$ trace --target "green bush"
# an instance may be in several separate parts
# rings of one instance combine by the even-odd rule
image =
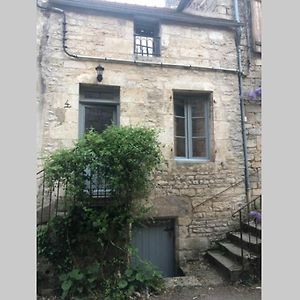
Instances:
[[[129,238],[129,226],[136,220],[141,218],[145,209],[138,200],[145,197],[151,185],[151,175],[162,159],[159,145],[157,141],[157,133],[154,129],[127,127],[120,127],[110,126],[101,135],[92,130],[77,141],[73,149],[61,149],[55,152],[46,159],[45,166],[46,183],[51,187],[58,180],[65,182],[68,187],[65,193],[65,201],[72,199],[66,216],[53,218],[45,227],[38,230],[38,254],[47,258],[54,266],[61,285],[60,294],[62,299],[99,299],[100,294],[104,295],[107,299],[122,300],[146,288],[155,292],[161,289],[161,275],[148,264],[144,264],[134,268],[128,266],[128,260],[132,248]],[[98,209],[89,207],[87,200],[89,196],[84,190],[86,181],[90,179],[89,174],[100,171],[106,174],[107,183],[111,191],[111,204]]]
[[[85,181],[89,179],[89,174],[87,170],[92,173],[99,172],[105,174],[109,186],[114,196],[120,201],[129,201],[135,198],[144,197],[149,190],[150,182],[149,177],[153,171],[161,161],[161,153],[159,145],[157,141],[157,133],[154,129],[150,129],[141,127],[122,127],[110,126],[101,134],[91,130],[75,143],[75,147],[71,149],[60,149],[47,158],[45,164],[45,168],[46,180],[50,186],[56,180],[64,180],[68,185],[68,190],[72,197],[82,200],[84,199],[83,189]]]

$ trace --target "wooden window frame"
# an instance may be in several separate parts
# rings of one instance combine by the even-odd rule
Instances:
[[[210,161],[211,157],[211,124],[210,101],[211,96],[210,93],[203,93],[196,95],[186,94],[174,95],[174,148],[176,153],[176,138],[183,138],[180,136],[176,136],[176,118],[185,118],[185,156],[179,156],[175,155],[175,160],[182,161]],[[192,118],[205,118],[205,135],[197,138],[202,138],[206,140],[205,147],[206,156],[201,157],[197,156],[193,156],[193,141],[192,128]],[[192,117],[192,108],[191,101],[196,100],[199,96],[203,98],[205,95],[206,99],[199,99],[198,101],[204,102],[204,117]],[[175,105],[178,101],[183,102],[184,106],[184,117],[180,116],[176,116],[175,111]]]
[[[94,86],[84,85],[80,87],[79,115],[79,137],[83,136],[85,132],[85,110],[87,106],[110,106],[115,108],[114,124],[118,126],[120,125],[120,109],[119,92],[118,87],[102,86]],[[97,92],[102,93],[100,92],[110,93],[112,96],[112,98],[108,98],[102,97],[96,98],[86,97],[85,94],[87,92]]]

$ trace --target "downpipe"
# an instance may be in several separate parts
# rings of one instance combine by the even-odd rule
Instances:
[[[239,95],[240,100],[241,122],[242,136],[243,144],[244,164],[245,182],[246,202],[249,203],[250,199],[250,191],[249,176],[248,161],[247,144],[247,140],[245,126],[245,108],[243,96],[243,89],[242,85],[243,81],[242,77],[241,48],[240,50],[241,33],[241,29],[240,27],[236,29],[235,39],[237,55],[238,73]],[[234,5],[235,19],[238,23],[240,20],[238,0],[232,0],[234,1]]]

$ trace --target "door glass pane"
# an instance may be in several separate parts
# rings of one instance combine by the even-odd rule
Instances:
[[[175,120],[176,125],[175,123],[176,128],[175,133],[176,136],[180,136],[184,137],[185,135],[185,118],[180,118],[176,117]]]
[[[205,101],[197,100],[190,100],[190,102],[189,102],[191,106],[192,112],[192,117],[205,117]]]
[[[197,138],[193,138],[192,141],[193,157],[207,157],[206,148],[206,139]]]
[[[203,118],[193,118],[192,121],[192,136],[195,137],[205,137],[205,119]]]
[[[186,157],[185,148],[185,138],[181,138],[177,137],[175,140],[175,156],[180,157]]]
[[[180,116],[184,117],[185,116],[184,113],[184,104],[179,102],[176,102],[175,105],[175,116]]]
[[[99,132],[102,132],[107,126],[112,124],[115,123],[116,108],[115,106],[99,105],[95,105],[91,106],[85,106],[85,132],[92,128]]]

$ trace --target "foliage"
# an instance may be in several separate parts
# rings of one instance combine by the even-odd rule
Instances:
[[[148,290],[151,292],[158,293],[164,288],[161,274],[148,262],[141,262],[137,267],[128,267],[121,277],[115,278],[111,280],[106,281],[105,290],[105,300],[116,299],[125,300],[133,296],[137,292],[143,292],[144,290]]]
[[[52,186],[57,180],[64,181],[68,187],[65,194],[65,200],[75,199],[68,207],[68,212],[64,217],[58,216],[54,218],[45,226],[38,230],[38,254],[47,258],[53,265],[60,282],[61,299],[98,299],[101,293],[108,299],[122,300],[127,299],[136,292],[146,288],[157,293],[162,287],[160,274],[148,264],[141,264],[135,267],[128,267],[128,261],[132,248],[129,237],[129,225],[141,217],[145,209],[137,200],[140,196],[145,196],[150,185],[150,177],[152,172],[159,163],[161,158],[160,150],[155,130],[143,128],[123,127],[110,126],[101,134],[91,131],[78,141],[72,149],[61,149],[52,154],[45,162],[45,174],[48,185]],[[87,180],[91,180],[91,174],[100,170],[100,174],[105,174],[109,187],[112,191],[110,204],[97,209],[89,206],[88,195],[84,190]]]
[[[150,184],[149,177],[154,169],[161,162],[161,154],[159,145],[157,142],[157,132],[153,129],[126,126],[122,127],[110,126],[105,131],[100,134],[92,130],[90,131],[77,141],[74,148],[70,149],[61,149],[51,155],[45,162],[45,168],[46,178],[49,185],[57,180],[64,180],[68,185],[68,189],[71,194],[79,199],[84,199],[83,193],[85,182],[90,179],[91,174],[99,173],[104,175],[113,194],[119,200],[130,200],[127,198],[137,198],[145,195]]]
[[[86,294],[93,294],[97,295],[92,291],[97,287],[97,280],[99,279],[100,263],[95,263],[90,266],[85,268],[83,271],[78,268],[73,268],[70,272],[60,275],[59,278],[61,282],[62,296],[61,294],[62,299],[69,297],[71,297],[75,295],[80,299],[84,298]]]

